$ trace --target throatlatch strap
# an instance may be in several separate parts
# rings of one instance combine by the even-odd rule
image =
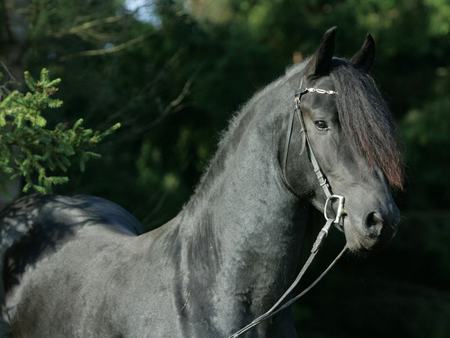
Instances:
[[[291,116],[288,129],[284,150],[284,156],[282,164],[284,166],[281,168],[282,174],[282,178],[284,182],[287,187],[293,194],[297,196],[297,195],[294,188],[292,187],[287,178],[286,172],[287,168],[288,157],[291,140],[293,131],[293,127],[295,114],[291,114]],[[301,133],[303,132],[303,128],[300,132]],[[300,155],[302,151],[301,149],[300,153]]]

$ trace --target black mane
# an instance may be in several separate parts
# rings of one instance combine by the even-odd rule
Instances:
[[[340,123],[343,130],[354,150],[364,156],[370,166],[380,168],[391,185],[401,189],[403,185],[403,175],[402,160],[396,138],[396,130],[391,113],[385,101],[379,91],[373,79],[370,75],[355,68],[350,62],[340,59],[333,59],[334,64],[330,74],[337,92],[336,101]]]

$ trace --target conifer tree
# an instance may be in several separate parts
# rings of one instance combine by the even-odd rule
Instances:
[[[71,126],[65,123],[60,123],[52,128],[48,124],[44,114],[47,109],[59,109],[64,102],[54,97],[61,79],[51,79],[48,70],[43,68],[37,80],[33,79],[29,73],[25,72],[24,77],[27,90],[23,92],[16,90],[9,90],[7,86],[2,86],[0,106],[0,171],[13,179],[22,176],[24,183],[23,192],[35,191],[41,193],[49,193],[55,185],[66,183],[69,179],[65,174],[71,165],[77,163],[82,172],[88,159],[100,157],[93,150],[98,143],[121,126],[118,123],[103,131],[94,130],[84,127],[83,119],[79,119]]]

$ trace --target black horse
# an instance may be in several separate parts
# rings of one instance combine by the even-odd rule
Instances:
[[[391,194],[391,187],[402,187],[402,170],[391,114],[368,72],[374,58],[374,42],[369,34],[362,47],[351,60],[333,57],[335,28],[326,32],[315,54],[304,62],[289,69],[286,74],[255,95],[232,120],[215,156],[192,197],[179,214],[166,224],[150,232],[141,234],[141,226],[135,218],[114,203],[96,197],[30,196],[20,199],[2,212],[0,227],[3,280],[3,306],[4,334],[19,337],[226,337],[271,307],[295,277],[306,232],[310,205],[323,210],[325,198],[312,167],[309,154],[305,150],[306,136],[333,191],[346,197],[343,226],[348,248],[355,252],[370,250],[392,238],[399,220],[399,212]],[[283,311],[270,321],[264,322],[247,333],[247,337],[296,337],[294,322],[290,311]],[[295,94],[308,86],[333,92],[337,95],[321,95],[317,92],[308,92],[300,101],[304,130],[299,119],[293,118]]]

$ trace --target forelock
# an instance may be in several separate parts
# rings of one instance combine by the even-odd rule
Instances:
[[[378,89],[372,77],[368,74],[357,69],[348,61],[340,59],[333,59],[334,65],[330,74],[337,92],[336,101],[340,123],[344,133],[352,148],[367,160],[369,167],[381,169],[387,179],[392,186],[402,189],[403,185],[403,171],[402,160],[396,137],[396,130],[390,110]]]

